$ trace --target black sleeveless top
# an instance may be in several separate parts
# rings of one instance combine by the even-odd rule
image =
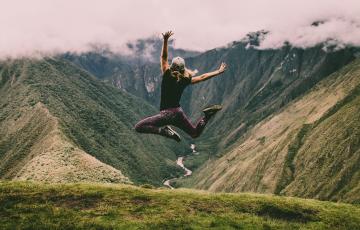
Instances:
[[[179,103],[184,89],[191,83],[191,77],[187,78],[181,78],[178,82],[176,78],[177,77],[172,76],[171,71],[172,70],[168,69],[164,72],[162,79],[161,88],[161,97],[160,110],[179,107],[180,105]]]

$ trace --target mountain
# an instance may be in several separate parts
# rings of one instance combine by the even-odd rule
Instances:
[[[0,182],[0,229],[7,229],[160,229],[340,229],[360,229],[360,208],[354,205],[346,204],[338,204],[313,200],[267,195],[243,194],[214,194],[190,190],[168,190],[141,188],[127,185],[59,184],[49,184],[22,182]]]
[[[44,109],[49,111],[53,125],[46,130],[58,130],[68,143],[102,163],[111,171],[115,170],[121,180],[159,185],[163,179],[181,174],[174,162],[178,155],[186,155],[188,141],[195,143],[200,154],[188,156],[185,165],[195,173],[190,178],[177,180],[176,185],[215,191],[236,192],[257,192],[359,203],[358,133],[356,113],[359,59],[359,48],[347,47],[340,49],[323,44],[311,48],[301,49],[286,44],[279,50],[262,50],[257,47],[267,31],[249,34],[245,39],[201,53],[173,49],[169,52],[186,56],[187,67],[199,70],[199,74],[214,70],[223,62],[228,63],[228,70],[221,76],[187,88],[181,102],[187,114],[194,120],[200,116],[201,109],[210,104],[222,104],[223,108],[209,124],[200,138],[191,141],[185,134],[183,144],[179,145],[152,135],[140,135],[133,132],[132,127],[142,117],[156,113],[159,102],[161,77],[158,61],[161,45],[161,40],[140,40],[128,45],[131,55],[119,55],[105,49],[78,55],[68,53],[58,57],[43,60],[45,64],[40,65],[41,61],[5,63],[2,68],[2,95],[8,95],[10,86],[19,79],[36,79],[19,81],[23,88],[13,91],[15,100],[5,96],[1,99],[6,109],[2,111],[3,127],[9,134],[1,143],[2,152],[8,152],[3,159],[11,159],[3,164],[14,172],[23,166],[13,167],[18,158],[25,162],[34,157],[33,148],[26,147],[21,157],[10,151],[18,142],[10,141],[12,135],[27,144],[29,136],[24,132],[12,134],[11,128],[18,123],[9,117],[22,117],[24,104],[9,105],[14,101],[27,101],[27,94],[36,96],[30,108]],[[32,93],[19,93],[30,89]],[[28,68],[37,70],[32,74]],[[30,120],[30,124],[41,123]],[[39,141],[26,145],[32,146]],[[58,77],[48,78],[53,75]]]
[[[204,145],[209,152],[220,154],[240,138],[248,130],[262,120],[280,109],[312,88],[315,84],[355,59],[356,49],[351,48],[330,52],[324,51],[322,46],[306,49],[302,49],[286,46],[279,50],[259,50],[251,47],[245,42],[237,42],[230,46],[212,50],[196,57],[187,59],[188,65],[192,68],[196,68],[201,72],[212,70],[218,67],[222,61],[228,63],[228,71],[216,78],[192,87],[184,99],[188,112],[194,117],[199,116],[202,108],[209,104],[218,103],[223,105],[223,111],[217,115],[204,134],[197,142]]]
[[[248,191],[314,198],[325,200],[343,201],[356,203],[360,202],[360,121],[359,117],[360,101],[360,59],[356,59],[350,63],[319,82],[307,92],[253,126],[227,151],[220,156],[209,161],[196,172],[190,184],[196,188],[207,189],[211,191],[242,192]]]
[[[152,37],[145,39],[140,39],[127,43],[127,50],[122,53],[115,53],[105,47],[101,48],[97,48],[90,52],[79,54],[68,53],[61,55],[61,57],[88,71],[88,72],[105,82],[109,83],[118,88],[144,99],[148,102],[156,107],[159,107],[160,90],[159,86],[161,76],[159,62],[162,46],[162,40],[156,37]],[[170,59],[175,56],[192,57],[201,53],[189,50],[179,49],[173,47],[174,40],[169,40],[169,57]]]
[[[360,52],[357,47],[347,47],[340,49],[323,44],[311,48],[301,49],[285,44],[283,48],[274,50],[262,50],[257,47],[267,32],[261,31],[257,33],[252,33],[242,40],[186,58],[187,66],[193,69],[199,69],[199,74],[216,69],[222,61],[228,63],[228,69],[223,75],[200,84],[188,87],[182,98],[182,106],[193,120],[199,117],[202,108],[210,104],[222,104],[223,108],[209,124],[200,138],[190,141],[196,144],[200,155],[189,156],[186,161],[187,167],[196,172],[193,177],[177,181],[177,185],[216,191],[236,192],[247,191],[297,196],[358,203],[359,175],[356,138],[356,127],[349,136],[355,139],[349,139],[342,133],[351,132],[339,129],[346,124],[354,124],[356,118],[348,116],[345,123],[334,120],[339,126],[322,128],[317,122],[345,98],[351,95],[357,84],[357,62]],[[143,69],[135,74],[133,79],[121,76],[122,82],[128,82],[124,90],[141,97],[154,105],[158,105],[160,78],[158,63],[149,62],[142,65]],[[344,146],[336,148],[327,142],[325,130],[332,130],[332,133],[339,133],[338,142],[342,142]],[[313,132],[317,133],[319,142],[304,139]],[[308,152],[310,148],[316,156],[311,166],[303,162],[312,162]],[[353,82],[348,82],[346,70],[352,73]],[[347,148],[351,149],[350,153],[342,151]],[[302,106],[302,113],[295,106]],[[339,110],[338,114],[348,114]],[[303,185],[311,184],[311,189]],[[336,88],[332,81],[337,81]],[[337,92],[336,96],[328,93]],[[322,92],[315,91],[320,87]],[[138,87],[137,91],[132,89]]]
[[[137,60],[142,60],[143,62],[147,62],[158,63],[160,58],[163,40],[157,37],[153,36],[148,38],[142,39],[138,39],[134,41],[127,42],[127,47],[133,58]],[[175,48],[173,39],[170,39],[168,43],[169,58],[180,56],[184,58],[194,57],[200,54],[200,52],[192,50],[177,48]]]
[[[177,154],[183,153],[182,145],[174,144],[169,140],[148,135],[141,135],[135,132],[133,128],[134,124],[143,117],[154,114],[157,110],[140,99],[97,80],[87,72],[66,61],[54,58],[47,58],[38,60],[32,60],[28,59],[3,61],[0,65],[0,165],[0,178],[7,179],[36,180],[54,182],[85,181],[150,183],[156,185],[161,184],[163,179],[172,175],[178,171],[174,162]]]
[[[261,50],[257,49],[258,42],[269,32],[263,31],[249,34],[240,41],[199,54],[190,51],[185,55],[187,66],[192,69],[199,69],[199,74],[216,69],[222,61],[228,63],[228,71],[219,77],[200,84],[188,87],[183,96],[181,104],[187,113],[195,120],[200,116],[202,108],[210,104],[218,103],[223,105],[223,110],[214,119],[200,138],[195,141],[199,147],[203,146],[210,155],[222,153],[234,143],[251,127],[271,114],[277,111],[288,103],[305,93],[318,82],[352,61],[359,52],[358,48],[332,49],[324,44],[311,48],[304,49],[296,48],[286,45],[282,49],[272,50]],[[125,91],[144,99],[154,106],[159,107],[161,77],[158,60],[162,43],[159,39],[150,47],[157,47],[154,57],[146,61],[143,57],[146,56],[147,44],[152,44],[151,39],[139,41],[130,46],[141,60],[140,65],[133,62],[134,56],[126,61],[122,58],[98,52],[85,54],[80,56],[72,55],[64,57],[103,80],[108,82]],[[170,49],[169,53],[177,56],[176,50]]]

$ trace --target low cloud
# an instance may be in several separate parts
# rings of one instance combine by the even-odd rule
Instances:
[[[360,23],[350,18],[340,17],[332,17],[334,18],[329,18],[306,25],[296,27],[292,30],[288,28],[276,28],[269,32],[269,33],[261,43],[259,48],[264,49],[273,49],[280,48],[285,42],[297,47],[305,48],[314,46],[320,43],[324,43],[327,46],[336,47],[334,48],[340,49],[347,46],[360,46]]]
[[[89,50],[97,44],[105,44],[115,51],[126,52],[127,48],[126,42],[155,35],[161,37],[161,32],[170,29],[175,31],[175,47],[184,48],[201,51],[224,45],[235,40],[239,40],[249,32],[263,29],[270,32],[261,43],[260,48],[277,48],[282,46],[285,41],[299,47],[308,47],[323,42],[333,43],[339,46],[353,45],[360,46],[360,2],[356,0],[319,0],[315,1],[305,0],[255,0],[251,1],[237,0],[199,0],[195,1],[185,0],[176,2],[161,0],[55,0],[0,0],[2,11],[0,15],[0,57],[13,57],[48,54],[68,51],[75,52],[84,52]],[[311,25],[315,21],[325,22],[317,26]]]

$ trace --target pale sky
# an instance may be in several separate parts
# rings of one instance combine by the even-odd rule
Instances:
[[[0,0],[1,9],[0,18],[0,57],[9,56],[30,55],[37,52],[46,53],[70,51],[82,52],[88,50],[91,44],[102,43],[107,44],[116,51],[123,51],[125,42],[141,38],[145,38],[149,36],[160,36],[161,32],[168,30],[174,30],[175,47],[180,48],[187,48],[201,51],[225,45],[232,41],[241,39],[246,33],[263,29],[271,31],[270,35],[261,44],[261,48],[279,48],[285,40],[299,47],[308,47],[327,40],[331,38],[340,44],[360,46],[360,0],[228,0],[180,0],[176,1],[152,0]],[[310,27],[311,22],[323,19],[326,23],[318,27]]]

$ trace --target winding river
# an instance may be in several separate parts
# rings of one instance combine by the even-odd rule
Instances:
[[[185,172],[184,177],[190,176],[192,173],[192,171],[185,167],[184,164],[184,157],[178,157],[176,161],[176,164],[180,166]],[[175,179],[179,179],[177,178],[172,178],[167,180],[163,182],[163,184],[171,189],[173,189],[175,188],[171,186],[171,181]]]

